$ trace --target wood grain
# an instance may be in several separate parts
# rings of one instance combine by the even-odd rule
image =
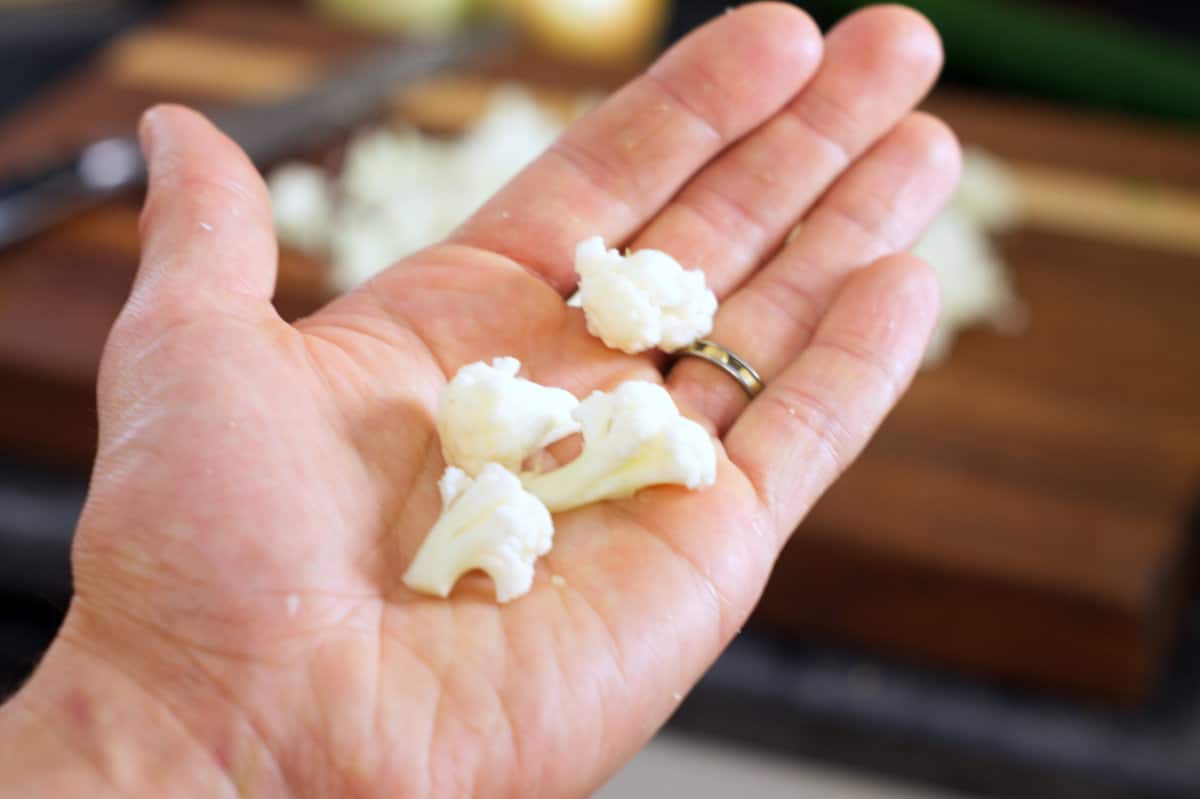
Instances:
[[[1200,258],[1200,194],[1131,180],[1119,180],[1036,165],[1017,164],[1014,168],[1024,218],[1028,224],[1096,239],[1121,241],[1157,249],[1167,248]]]
[[[819,504],[783,554],[756,619],[775,629],[826,635],[1000,678],[1132,704],[1149,692],[1172,637],[1178,604],[1189,590],[1195,551],[1188,520],[1200,497],[1200,276],[1195,256],[1025,228],[1006,235],[998,242],[1032,311],[1027,331],[1013,339],[979,331],[966,333],[944,366],[920,376],[862,457]],[[997,130],[988,145],[1001,154],[1013,141]],[[1027,112],[1028,137],[1047,134]],[[952,121],[966,112],[946,109]]]
[[[1194,554],[1186,521],[1200,484],[1200,270],[1193,250],[1146,245],[1153,237],[1104,235],[1111,226],[1021,227],[998,241],[1032,313],[1027,331],[1013,338],[982,331],[966,333],[944,366],[920,376],[866,453],[817,507],[785,551],[753,623],[791,633],[829,637],[1003,680],[1127,703],[1147,695],[1171,638]],[[41,458],[82,462],[90,458],[95,434],[93,386],[102,341],[125,296],[136,260],[137,197],[130,195],[0,255],[0,446]],[[1101,183],[1131,179],[1173,198],[1200,192],[1200,159],[1195,135],[1103,117],[1090,118],[1013,101],[938,93],[928,106],[948,119],[965,141],[1027,165],[1026,175],[1095,175]],[[222,99],[222,82],[192,81],[167,93],[130,78],[99,69],[86,72],[29,107],[0,132],[0,173],[102,133],[127,130],[145,105],[162,98],[197,103]],[[160,32],[224,41],[241,52],[259,45],[278,55],[295,47],[324,53],[331,63],[360,51],[370,38],[325,28],[276,8],[205,5],[158,24]],[[399,112],[437,128],[452,128],[481,101],[480,87],[498,76],[534,80],[568,108],[562,92],[616,85],[621,75],[568,69],[518,52],[488,65],[477,75],[397,99]],[[284,251],[276,302],[289,319],[309,311],[329,296],[321,263]],[[1061,214],[1080,213],[1078,200],[1060,200]]]
[[[318,76],[327,61],[322,54],[297,47],[274,46],[263,42],[234,42],[215,34],[201,34],[181,31],[151,29],[130,34],[117,41],[103,56],[101,67],[115,85],[162,93],[181,91],[218,96],[241,102],[274,100],[302,90]]]

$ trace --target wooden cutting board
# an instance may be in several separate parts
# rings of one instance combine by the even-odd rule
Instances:
[[[942,94],[929,103],[971,143],[1021,164],[1043,207],[1040,222],[1004,235],[998,243],[1032,312],[1027,331],[1011,338],[984,331],[966,333],[945,365],[921,375],[860,461],[821,502],[785,551],[753,623],[791,633],[826,636],[1014,682],[1131,704],[1146,696],[1174,630],[1180,601],[1188,588],[1192,550],[1188,523],[1200,480],[1200,248],[1191,247],[1188,201],[1174,204],[1174,223],[1155,229],[1170,214],[1140,213],[1173,190],[1200,190],[1200,136],[1011,103]],[[93,210],[0,256],[0,447],[83,464],[92,454],[95,428],[93,386],[101,344],[127,290],[136,259],[137,196]],[[160,98],[194,103],[265,96],[293,88],[371,41],[364,35],[330,29],[282,8],[207,5],[187,11],[119,41],[98,63],[0,127],[0,174],[100,134],[126,131],[143,107]],[[525,55],[508,55],[480,69],[480,75],[521,77],[547,90],[612,88],[622,76],[562,68]],[[285,250],[276,302],[287,317],[310,311],[328,296],[323,265]],[[431,124],[452,126],[473,97],[462,82],[409,96],[402,110]]]

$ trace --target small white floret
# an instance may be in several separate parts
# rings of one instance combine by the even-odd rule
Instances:
[[[487,462],[495,462],[514,472],[519,471],[524,460],[548,445],[578,431],[580,426],[571,414],[579,403],[573,395],[562,389],[543,386],[519,377],[520,362],[515,358],[501,357],[489,364],[481,361],[462,367],[448,385],[439,402],[438,429],[446,462],[476,475]]]
[[[582,425],[584,444],[581,454],[565,466],[544,474],[526,473],[522,477],[525,486],[554,513],[604,500],[630,497],[640,489],[654,485],[675,484],[697,489],[713,485],[716,475],[716,453],[711,437],[701,425],[680,415],[670,395],[662,386],[644,381],[627,381],[612,392],[595,392],[580,404],[573,414]]]
[[[322,169],[308,164],[296,162],[282,165],[271,172],[267,181],[275,227],[281,241],[306,252],[319,253],[327,246],[333,220],[333,191]]]
[[[489,575],[494,582],[497,602],[507,602],[530,591],[535,560],[551,548],[554,530],[550,513],[538,499],[523,489],[519,478],[495,463],[486,465],[474,479],[455,467],[448,467],[439,483],[443,504],[442,513],[422,544],[403,579],[407,586],[418,592],[446,597],[460,577],[471,570],[480,569]]]
[[[711,332],[717,304],[716,296],[707,288],[703,271],[684,270],[674,258],[658,250],[646,249],[623,256],[616,250],[606,249],[601,237],[593,237],[578,244],[574,265],[579,276],[579,301],[585,313],[589,332],[602,339],[607,346],[633,354],[657,347],[672,353]]]

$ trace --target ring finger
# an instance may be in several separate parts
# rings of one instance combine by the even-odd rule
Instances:
[[[857,268],[887,254],[909,248],[951,195],[959,175],[959,152],[955,137],[943,123],[925,114],[916,112],[905,119],[835,183],[802,222],[798,233],[779,254],[720,306],[710,338],[738,355],[756,369],[767,383],[802,351],[846,277]],[[723,435],[748,402],[740,386],[707,362],[685,357],[671,369],[666,383],[678,400],[707,419],[718,435]]]

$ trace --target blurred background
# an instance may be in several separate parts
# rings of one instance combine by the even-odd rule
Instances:
[[[925,105],[953,125],[968,151],[960,193],[917,248],[938,270],[945,306],[926,366],[867,452],[811,514],[788,546],[755,616],[650,747],[599,794],[606,799],[635,796],[992,797],[1200,797],[1200,613],[1196,600],[1195,542],[1200,522],[1200,17],[1194,4],[1153,0],[912,0],[941,30],[947,50],[946,76]],[[200,105],[247,143],[269,182],[283,251],[276,303],[287,317],[302,315],[396,259],[443,236],[577,117],[689,29],[724,11],[728,3],[642,0],[370,0],[136,2],[119,0],[0,0],[0,698],[20,684],[53,634],[70,599],[69,542],[84,495],[95,433],[93,384],[103,338],[125,296],[136,260],[140,165],[123,144],[143,107],[165,98]],[[827,27],[862,2],[816,0],[802,5]],[[354,86],[364,90],[356,108],[329,101]],[[507,24],[480,38],[479,25]]]

